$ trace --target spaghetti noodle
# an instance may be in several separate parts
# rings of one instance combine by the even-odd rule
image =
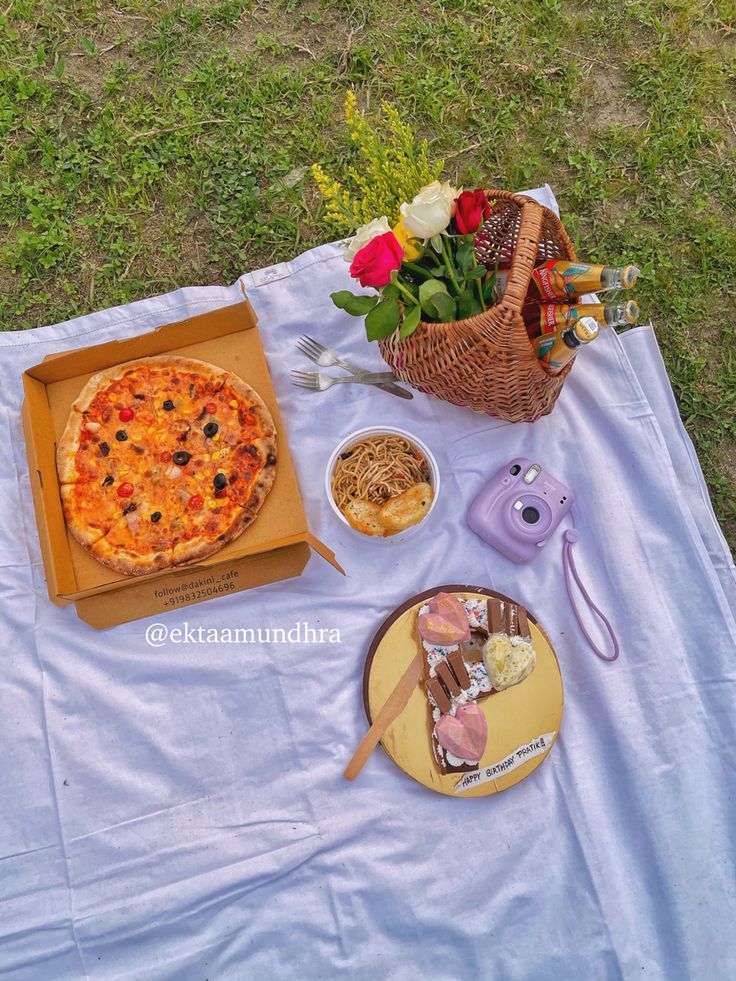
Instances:
[[[429,465],[421,452],[406,438],[392,434],[365,437],[348,448],[339,456],[332,477],[332,495],[339,509],[344,512],[350,501],[365,500],[381,505],[419,483],[431,483]]]

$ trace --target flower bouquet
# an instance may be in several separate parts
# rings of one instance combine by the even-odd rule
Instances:
[[[350,264],[350,274],[361,286],[378,292],[358,294],[345,290],[330,294],[335,305],[352,315],[365,318],[367,338],[372,341],[383,339],[397,331],[401,340],[411,335],[421,322],[450,322],[479,314],[496,301],[495,274],[475,260],[474,237],[491,208],[484,190],[460,191],[432,176],[442,167],[429,168],[426,142],[418,145],[410,128],[401,122],[391,105],[382,106],[389,119],[390,135],[386,144],[381,143],[375,130],[357,111],[354,93],[349,92],[346,101],[346,115],[351,134],[364,160],[361,174],[354,167],[348,171],[364,194],[355,202],[339,183],[331,180],[317,164],[312,172],[328,204],[327,215],[333,222],[354,229],[355,235],[346,243],[345,258]],[[388,213],[376,218],[369,209],[380,205]],[[362,224],[356,220],[359,216],[367,218]],[[400,199],[405,192],[410,200]]]
[[[342,290],[332,294],[333,301],[349,314],[365,317],[368,339],[377,341],[381,355],[396,376],[425,394],[511,421],[532,421],[552,410],[570,366],[553,376],[545,370],[532,348],[524,322],[523,309],[532,271],[540,261],[575,258],[574,248],[558,217],[529,197],[502,190],[457,190],[441,177],[442,163],[430,164],[427,141],[419,141],[391,105],[382,105],[386,125],[382,132],[358,110],[355,94],[348,92],[344,109],[354,150],[342,181],[330,177],[316,163],[311,170],[325,201],[325,217],[346,237],[345,254],[352,275],[365,292]],[[503,298],[501,294],[499,267],[503,269]]]

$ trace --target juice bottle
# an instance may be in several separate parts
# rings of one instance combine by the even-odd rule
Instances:
[[[634,266],[611,267],[600,265],[592,265],[566,260],[550,260],[538,266],[532,271],[529,294],[544,301],[571,300],[582,294],[602,292],[613,289],[631,289],[636,283],[641,270]]]
[[[592,342],[598,335],[600,331],[600,326],[597,320],[591,317],[584,317],[569,327],[562,327],[555,332],[541,335],[532,341],[532,346],[537,356],[545,365],[550,374],[558,374],[564,367],[576,354],[580,346]]]
[[[530,338],[543,334],[551,333],[565,326],[569,326],[584,317],[594,317],[601,327],[611,327],[637,323],[640,311],[638,305],[633,299],[621,304],[587,303],[575,304],[526,302],[522,310],[522,314]]]

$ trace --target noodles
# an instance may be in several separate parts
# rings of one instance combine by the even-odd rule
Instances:
[[[419,450],[406,437],[390,434],[366,437],[346,449],[338,458],[332,477],[332,495],[339,509],[344,512],[350,502],[356,500],[368,501],[381,505],[419,483],[431,483],[430,470],[427,462]]]

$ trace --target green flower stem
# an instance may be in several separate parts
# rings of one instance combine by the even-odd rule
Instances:
[[[450,279],[455,288],[457,295],[460,295],[461,291],[456,276],[456,272],[453,260],[450,251],[447,246],[445,236],[442,236],[442,241],[443,255],[445,258],[447,271]]]
[[[419,305],[419,302],[407,288],[396,278],[393,281],[399,290],[410,300],[412,304]]]
[[[405,260],[402,264],[403,267],[421,276],[426,279],[434,278],[431,271],[413,262],[407,261]],[[438,268],[442,268],[440,265]]]
[[[486,310],[486,304],[483,295],[483,289],[481,279],[476,279],[475,281],[479,297],[482,310]]]
[[[444,268],[443,264],[439,262],[437,255],[431,247],[425,247],[421,255],[418,257],[419,261],[427,259],[433,263],[438,268]],[[416,260],[414,260],[412,264],[416,264]]]

